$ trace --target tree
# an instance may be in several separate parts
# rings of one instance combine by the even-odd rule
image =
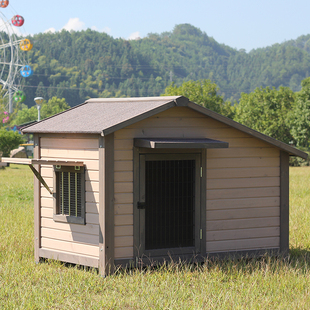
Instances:
[[[212,82],[208,79],[202,79],[204,80],[182,82],[182,86],[178,87],[173,83],[165,89],[163,96],[171,96],[182,95],[186,97],[191,101],[211,110],[221,114],[228,117],[232,118],[233,114],[233,108],[229,102],[224,102],[223,97],[217,94],[218,88],[216,84]]]
[[[8,131],[6,129],[2,128],[0,130],[0,153],[2,153],[2,157],[6,157],[10,156],[10,151],[18,147],[23,141],[22,137],[18,132]]]
[[[280,87],[279,90],[268,87],[264,88],[256,88],[255,91],[249,94],[242,93],[239,103],[235,109],[235,113],[234,120],[262,133],[263,133],[283,142],[288,143],[292,141],[293,139],[291,132],[291,110],[294,106],[295,102],[295,93],[287,87]]]
[[[61,112],[70,108],[70,107],[66,102],[64,98],[61,99],[56,97],[53,97],[47,102],[47,104],[45,100],[41,106],[41,119],[44,119],[51,116]],[[29,122],[37,120],[38,116],[38,114],[36,106],[32,106],[31,108],[25,108],[17,112],[16,118],[12,121],[11,125],[20,125]]]
[[[301,91],[297,93],[296,103],[291,115],[291,119],[292,129],[291,131],[297,146],[309,147],[310,137],[309,138],[310,128],[310,77],[305,79],[301,82],[302,87]]]

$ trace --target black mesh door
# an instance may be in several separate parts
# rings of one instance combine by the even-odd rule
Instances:
[[[169,248],[188,247],[194,246],[195,242],[195,213],[195,160],[153,160],[145,162],[145,249],[150,250]]]

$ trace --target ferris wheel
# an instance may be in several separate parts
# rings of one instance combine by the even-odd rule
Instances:
[[[22,102],[25,100],[25,96],[21,89],[22,79],[29,76],[33,73],[31,67],[27,65],[26,56],[26,52],[32,49],[32,44],[29,39],[22,39],[18,38],[16,28],[14,27],[21,27],[24,23],[24,18],[20,15],[14,15],[9,19],[2,13],[9,4],[9,0],[0,0],[0,82],[2,85],[2,92],[1,96],[6,100],[5,108],[9,113],[13,113],[13,100],[16,102]]]

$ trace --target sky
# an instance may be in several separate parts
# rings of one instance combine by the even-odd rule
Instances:
[[[148,33],[161,33],[167,31],[172,31],[175,25],[187,23],[197,27],[218,42],[237,49],[244,49],[248,52],[253,49],[265,47],[304,35],[310,34],[310,24],[309,20],[310,4],[309,0],[200,0],[185,1],[181,0],[159,0],[155,1],[139,0],[120,0],[116,1],[94,0],[67,0],[57,1],[35,0],[28,1],[24,0],[9,0],[9,6],[0,10],[1,20],[8,19],[17,14],[23,16],[25,20],[24,26],[16,30],[24,34],[34,34],[49,31],[74,30],[78,31],[90,28],[101,32],[105,32],[115,38],[133,39],[146,37]]]

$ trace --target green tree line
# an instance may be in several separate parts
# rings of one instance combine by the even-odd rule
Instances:
[[[226,100],[239,100],[241,92],[248,93],[252,92],[258,87],[289,87],[295,92],[300,90],[301,81],[310,75],[310,35],[300,37],[294,40],[246,52],[221,44],[201,30],[189,24],[182,24],[174,27],[172,31],[159,34],[151,33],[144,38],[136,40],[115,39],[107,34],[94,31],[89,29],[84,31],[64,31],[53,33],[41,33],[30,37],[34,45],[33,49],[27,53],[29,64],[34,68],[34,74],[30,77],[24,79],[24,90],[27,96],[25,104],[30,107],[34,105],[33,98],[37,96],[41,96],[48,100],[54,97],[64,98],[71,107],[83,102],[90,97],[126,97],[157,96],[163,93],[172,82],[179,87],[184,81],[210,79],[219,87],[219,94]]]

